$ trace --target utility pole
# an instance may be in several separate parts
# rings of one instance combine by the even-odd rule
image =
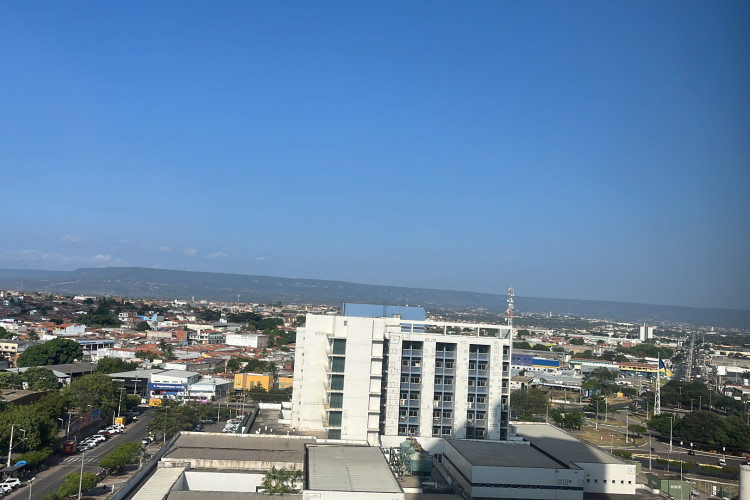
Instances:
[[[629,435],[628,420],[629,414],[627,410],[626,411],[626,446],[629,442]]]
[[[11,463],[11,456],[13,439],[14,431],[14,425],[16,424],[12,424],[11,428],[10,441],[8,454],[6,467],[10,467]]]
[[[672,440],[673,434],[673,427],[674,415],[672,415],[670,419],[670,435],[669,450],[670,454],[673,450],[673,444]]]
[[[120,417],[121,403],[122,397],[122,393],[125,389],[126,388],[122,387],[121,386],[120,391],[118,403],[117,417],[119,418]]]
[[[652,443],[652,437],[650,429],[648,430],[649,436],[649,471],[653,470],[652,469],[652,450],[653,452]]]
[[[84,462],[85,450],[82,450],[82,454],[81,469],[80,473],[79,482],[78,500],[81,500],[82,496],[82,479],[84,466]]]

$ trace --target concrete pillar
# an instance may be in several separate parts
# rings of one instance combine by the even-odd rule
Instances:
[[[739,500],[750,500],[750,465],[741,465],[740,468],[739,495]]]

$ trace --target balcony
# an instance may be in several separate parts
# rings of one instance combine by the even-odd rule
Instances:
[[[417,357],[421,358],[422,356],[422,349],[408,348],[402,350],[402,357]]]
[[[402,382],[400,385],[401,390],[419,391],[421,387],[421,385],[418,381],[417,383],[411,382]]]
[[[469,354],[469,361],[488,361],[489,359],[489,353],[471,352]]]
[[[455,351],[436,351],[436,352],[435,356],[436,360],[455,360],[456,355]]]

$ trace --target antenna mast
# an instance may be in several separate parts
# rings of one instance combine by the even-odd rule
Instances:
[[[508,320],[508,324],[511,328],[511,337],[512,335],[513,320],[514,298],[514,291],[512,287],[510,287],[508,293],[508,300],[507,298],[508,308],[507,312]]]
[[[655,394],[654,411],[654,415],[661,415],[660,404],[660,369],[661,361],[659,356],[659,360],[657,363],[657,370],[656,387]]]

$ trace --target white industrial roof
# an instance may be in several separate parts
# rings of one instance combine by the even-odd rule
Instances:
[[[531,443],[535,447],[552,456],[556,459],[569,464],[582,463],[596,463],[623,464],[624,462],[618,458],[553,426],[542,423],[520,423],[512,423],[518,434]]]
[[[185,467],[166,467],[157,469],[148,481],[132,498],[132,500],[163,500],[168,494],[174,484],[181,476],[185,472]]]
[[[383,455],[379,448],[375,447],[351,446],[309,446],[308,451],[308,484],[306,490],[361,492],[402,493],[401,489],[387,464]]]

